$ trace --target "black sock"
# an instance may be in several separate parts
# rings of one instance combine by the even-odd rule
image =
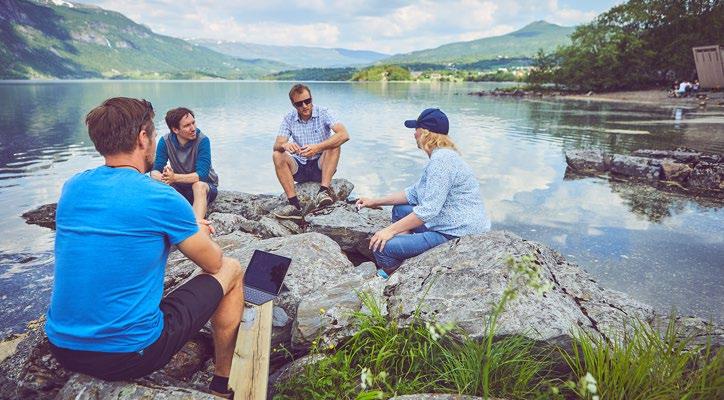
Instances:
[[[301,206],[297,196],[293,196],[293,197],[288,198],[289,203],[294,206],[298,209],[301,209]]]
[[[225,394],[232,393],[228,386],[229,377],[225,377],[214,375],[209,386],[210,390],[217,393]]]
[[[319,193],[324,192],[322,191],[326,191],[328,192],[330,190],[329,187],[324,186],[320,186],[320,188],[318,192]]]

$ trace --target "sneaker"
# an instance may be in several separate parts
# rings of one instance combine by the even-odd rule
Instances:
[[[328,192],[330,191],[322,191],[317,194],[315,199],[316,201],[316,208],[319,209],[330,205],[334,203],[334,201],[333,196]]]
[[[377,270],[377,276],[381,277],[382,279],[387,280],[389,279],[389,275],[384,271],[385,270],[381,268]]]
[[[281,207],[275,210],[273,213],[275,217],[280,219],[299,220],[303,220],[303,215],[301,210],[291,204],[286,205]]]

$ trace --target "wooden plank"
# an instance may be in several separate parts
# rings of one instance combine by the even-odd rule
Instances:
[[[229,386],[235,393],[234,399],[253,400],[261,400],[266,399],[268,381],[269,361],[271,348],[271,337],[273,302],[269,301],[260,306],[247,305],[237,338],[232,364],[229,382]]]

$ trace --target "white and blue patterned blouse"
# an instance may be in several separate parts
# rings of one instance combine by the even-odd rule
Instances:
[[[327,139],[331,136],[331,127],[338,122],[331,112],[326,108],[313,105],[312,115],[309,120],[305,121],[301,120],[296,110],[290,111],[284,118],[278,131],[277,136],[282,136],[287,138],[291,137],[293,141],[301,147],[310,144],[315,144],[320,143]],[[320,153],[309,159],[300,155],[292,154],[292,156],[302,164],[306,164],[307,161],[316,159],[320,157]]]
[[[479,184],[471,169],[462,159],[456,151],[446,148],[436,148],[432,153],[429,162],[426,166],[422,176],[414,185],[405,189],[408,204],[413,205],[413,212],[423,221],[428,229],[448,235],[459,236],[483,233],[490,230],[491,223],[487,215],[479,189]]]

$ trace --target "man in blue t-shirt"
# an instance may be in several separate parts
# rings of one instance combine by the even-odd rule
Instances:
[[[211,151],[209,138],[204,135],[196,126],[195,114],[189,109],[184,107],[180,107],[169,110],[166,115],[165,120],[170,132],[159,141],[154,165],[150,175],[154,179],[170,185],[185,197],[192,206],[197,219],[201,220],[205,218],[208,206],[217,197],[218,177],[211,165]]]
[[[171,187],[151,179],[146,174],[153,165],[156,144],[152,105],[148,101],[126,98],[111,98],[89,112],[86,119],[90,138],[105,161],[104,165],[75,175],[65,183],[56,209],[55,276],[52,297],[47,316],[46,331],[54,356],[68,369],[109,380],[131,379],[141,377],[163,367],[179,349],[211,318],[215,348],[215,373],[210,389],[215,393],[228,394],[227,384],[243,303],[243,272],[238,261],[224,256],[219,246],[210,239],[208,222],[196,218],[188,202]],[[171,245],[176,245],[180,251],[201,268],[203,272],[162,298],[165,266]]]

